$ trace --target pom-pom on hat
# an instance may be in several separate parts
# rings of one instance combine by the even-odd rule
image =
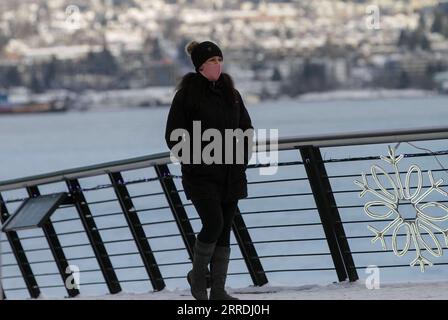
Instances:
[[[221,49],[214,43],[210,41],[204,41],[200,43],[196,41],[191,41],[185,47],[187,54],[191,56],[191,59],[195,68],[196,72],[198,72],[199,67],[206,61],[210,58],[214,56],[219,56],[223,59],[223,55]]]

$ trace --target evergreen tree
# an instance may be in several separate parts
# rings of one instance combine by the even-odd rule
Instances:
[[[157,60],[158,60],[162,59],[163,55],[163,52],[161,47],[160,42],[158,38],[155,38],[153,42],[153,46],[152,50],[150,54],[152,59]]]
[[[89,52],[84,62],[86,65],[87,72],[92,74],[113,75],[117,73],[118,69],[118,65],[115,58],[105,46],[101,52]]]
[[[409,87],[411,83],[408,73],[406,71],[402,71],[400,74],[398,86],[399,89],[404,89]]]
[[[34,68],[32,68],[31,72],[30,89],[35,93],[42,93],[44,90],[41,80],[39,78],[37,70]]]
[[[434,21],[431,28],[431,32],[436,33],[442,33],[443,29],[443,27],[444,17],[442,13],[438,11],[436,11],[435,14]]]
[[[275,66],[273,74],[271,78],[272,81],[281,81],[282,79],[281,73],[280,72],[277,66],[276,68]]]
[[[420,45],[423,50],[427,51],[431,50],[431,46],[430,42],[425,34],[423,34],[420,41]]]
[[[53,86],[52,85],[57,74],[57,60],[55,56],[53,56],[49,63],[44,66],[43,77],[43,84],[45,88],[49,88]]]
[[[6,87],[22,86],[22,80],[19,72],[16,66],[13,67],[8,69],[5,75],[6,81]]]
[[[420,29],[410,32],[406,30],[401,30],[399,38],[397,44],[399,47],[406,48],[412,51],[417,50],[415,49],[420,48],[423,50],[431,50],[431,44],[426,34],[426,32]]]
[[[425,32],[427,28],[426,18],[424,14],[422,13],[420,13],[419,20],[419,24],[417,28],[417,30],[422,31],[420,32]]]
[[[178,61],[182,64],[189,65],[191,64],[191,60],[189,56],[186,54],[185,49],[186,46],[189,42],[190,41],[186,39],[182,39],[177,46],[176,50],[177,52],[177,57]]]
[[[408,45],[408,34],[406,30],[402,30],[401,29],[400,34],[398,41],[398,46],[400,47],[404,47]]]

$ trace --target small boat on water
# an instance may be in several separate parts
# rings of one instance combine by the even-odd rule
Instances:
[[[65,106],[57,101],[53,101],[55,102],[35,103],[32,102],[24,104],[0,104],[0,114],[9,114],[30,113],[53,112],[60,112],[68,110]]]
[[[34,99],[28,99],[20,101],[11,101],[8,99],[8,95],[0,93],[0,114],[10,114],[29,113],[52,112],[59,112],[67,110],[67,102],[63,99],[58,99],[52,98],[39,101],[40,100]]]

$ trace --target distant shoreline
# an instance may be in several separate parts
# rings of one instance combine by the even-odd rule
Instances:
[[[246,104],[254,105],[272,102],[285,101],[292,101],[301,103],[344,101],[369,101],[393,99],[413,99],[436,98],[438,97],[443,98],[448,98],[448,94],[444,94],[434,90],[408,89],[363,89],[359,90],[339,90],[319,92],[310,92],[294,97],[283,94],[274,99],[272,98],[268,98],[263,100],[253,99],[243,94],[243,99],[248,103]]]
[[[405,89],[401,90],[385,89],[365,89],[363,90],[339,90],[320,92],[310,92],[296,97],[292,97],[285,95],[281,95],[276,99],[269,98],[264,100],[254,99],[252,95],[243,95],[243,99],[247,105],[258,105],[266,103],[284,101],[290,101],[307,103],[318,102],[347,101],[371,101],[389,99],[406,99],[443,98],[448,98],[448,94],[443,94],[436,91],[415,89]],[[93,105],[89,108],[78,109],[76,108],[70,108],[64,109],[65,113],[80,112],[98,112],[138,110],[161,108],[170,108],[169,104],[145,106],[127,106],[116,104],[100,104]],[[0,112],[0,116],[5,115],[17,115],[43,113],[60,113],[60,110],[44,110],[47,112],[18,112],[18,110],[15,112]]]
[[[421,98],[443,96],[437,91],[414,89],[392,90],[394,89],[368,89],[364,90],[339,90],[322,92],[308,93],[298,96],[297,100],[305,102],[321,102],[337,100],[364,100],[387,99],[398,99]]]

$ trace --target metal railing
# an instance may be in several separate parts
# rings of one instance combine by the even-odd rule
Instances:
[[[113,294],[122,291],[124,285],[145,284],[149,290],[160,291],[171,281],[184,281],[186,272],[191,263],[195,238],[200,227],[199,220],[185,196],[180,183],[179,165],[173,165],[167,152],[0,182],[0,200],[1,222],[5,223],[12,213],[26,198],[63,191],[70,195],[41,230],[7,232],[2,239],[2,285],[5,297],[38,297],[43,291],[52,289],[69,297],[77,296],[82,290],[65,285],[77,275],[69,266],[79,265],[82,276],[91,280],[82,282],[82,288],[96,287]],[[257,163],[249,165],[247,172],[248,176],[249,196],[240,201],[233,227],[231,270],[228,275],[261,287],[277,274],[296,279],[300,273],[313,273],[328,280],[355,281],[359,278],[358,271],[373,263],[383,268],[409,268],[409,264],[397,263],[391,250],[381,250],[369,242],[373,235],[367,232],[366,223],[376,223],[363,217],[363,203],[344,203],[357,199],[353,181],[367,165],[381,159],[378,153],[368,154],[372,150],[385,150],[383,144],[417,141],[444,142],[448,139],[448,127],[374,132],[357,132],[348,134],[303,136],[282,138],[278,141],[279,161],[275,164]],[[435,173],[446,174],[445,168],[429,168],[429,160],[435,155],[425,152],[404,154],[406,159],[426,159],[423,165]],[[279,174],[268,176],[257,175],[257,169],[276,166]],[[271,141],[257,141],[254,154],[265,150]],[[325,153],[332,153],[344,155],[325,160]],[[448,154],[447,150],[439,150],[436,155],[442,157]],[[448,265],[444,261],[435,263],[435,267]],[[347,152],[355,152],[356,156],[347,156]],[[36,272],[43,264],[42,271]]]

